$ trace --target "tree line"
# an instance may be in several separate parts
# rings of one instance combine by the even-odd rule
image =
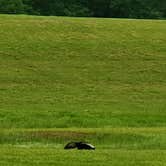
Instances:
[[[0,13],[9,14],[19,14],[42,15],[46,15],[65,16],[88,17],[102,17],[125,18],[166,18],[166,0],[0,0]]]

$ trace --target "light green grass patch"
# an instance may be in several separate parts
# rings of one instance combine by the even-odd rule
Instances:
[[[35,166],[51,166],[56,165],[67,166],[65,165],[73,166],[77,166],[77,165],[81,166],[85,165],[92,166],[96,165],[99,166],[111,166],[109,165],[116,166],[145,166],[149,165],[156,166],[165,166],[166,161],[165,157],[166,153],[166,151],[156,150],[150,150],[152,151],[146,150],[139,151],[135,150],[110,150],[82,151],[72,151],[58,150],[51,148],[33,148],[29,149],[21,148],[9,147],[7,148],[1,147],[0,156],[0,163],[1,165],[10,166],[30,166],[28,165]]]

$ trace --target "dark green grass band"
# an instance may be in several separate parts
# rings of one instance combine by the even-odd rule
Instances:
[[[99,149],[156,149],[166,150],[166,128],[109,128],[107,129],[22,129],[0,130],[0,144],[3,145],[27,146],[33,147],[34,146],[44,146],[49,147],[51,146],[55,148],[62,149],[65,144],[71,141],[86,141],[92,143]]]

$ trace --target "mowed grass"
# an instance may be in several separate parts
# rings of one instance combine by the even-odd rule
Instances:
[[[0,165],[5,166],[52,166],[56,165],[61,166],[80,166],[84,165],[91,166],[150,166],[165,166],[166,160],[166,75],[166,20],[160,20],[105,19],[87,18],[45,17],[29,16],[0,15]],[[63,150],[64,145],[71,141],[86,141],[91,143],[96,146],[96,151]]]
[[[52,166],[57,165],[64,166],[68,165],[69,166],[85,166],[83,165],[92,166],[111,166],[109,165],[116,166],[134,166],[132,165],[139,166],[150,166],[148,165],[155,166],[164,166],[166,165],[166,161],[165,154],[166,156],[166,151],[156,150],[149,151],[149,150],[138,151],[136,150],[130,151],[132,150],[117,150],[111,151],[113,150],[90,151],[70,151],[56,150],[52,148],[28,148],[0,147],[1,148],[0,155],[0,164],[6,166]]]
[[[146,20],[108,19],[53,17],[18,16],[0,15],[0,124],[1,128],[55,128],[82,127],[86,128],[101,127],[162,127],[166,126],[166,78],[166,21]]]

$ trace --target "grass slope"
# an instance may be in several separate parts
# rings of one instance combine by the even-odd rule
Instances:
[[[166,41],[166,21],[142,20],[104,19],[71,18],[59,17],[12,16],[2,15],[1,14],[0,19],[0,124],[1,128],[50,128],[61,127],[65,128],[70,127],[139,127],[155,127],[166,126],[166,104],[165,100],[166,96],[166,49],[165,45]]]
[[[144,20],[110,19],[52,17],[18,16],[0,15],[0,165],[5,166],[50,166],[57,165],[61,166],[65,165],[78,166],[84,165],[91,166],[111,166],[146,166],[150,165],[155,166],[165,166],[166,160],[164,156],[166,155],[166,104],[165,100],[166,96],[166,21]],[[74,141],[86,141],[90,142],[96,146],[96,151],[76,151],[78,150],[66,151],[62,149],[67,142]]]

